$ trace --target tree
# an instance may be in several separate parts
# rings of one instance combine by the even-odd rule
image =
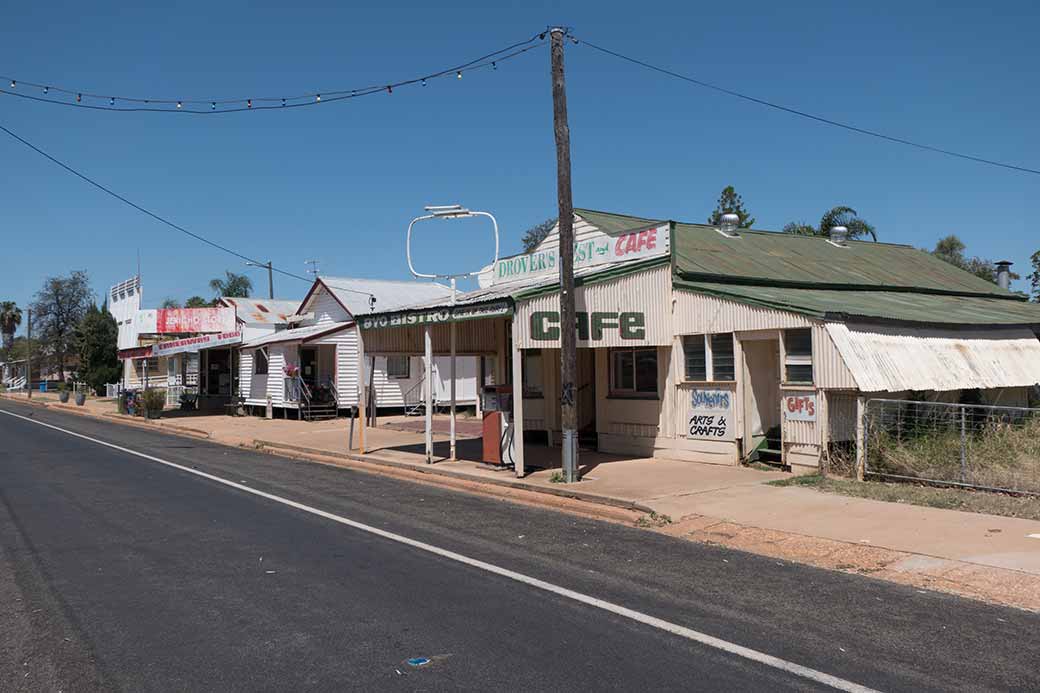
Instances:
[[[966,245],[955,235],[951,234],[939,240],[931,253],[946,262],[971,273],[989,282],[996,284],[997,280],[996,264],[991,260],[974,256],[970,257],[965,256]],[[1021,275],[1011,272],[1010,279],[1019,279]]]
[[[15,333],[22,320],[22,310],[12,301],[4,301],[0,303],[0,335],[2,335],[2,345],[5,350],[9,350],[13,344]]]
[[[859,216],[855,209],[847,206],[836,206],[824,213],[818,226],[814,226],[801,222],[790,222],[783,227],[782,232],[791,234],[829,237],[831,228],[835,226],[843,226],[848,228],[848,239],[861,239],[869,236],[875,243],[877,239],[875,227]]]
[[[736,192],[733,186],[726,186],[722,191],[717,202],[716,208],[708,218],[708,223],[713,226],[719,226],[721,223],[721,218],[723,214],[737,214],[739,218],[738,228],[751,228],[755,221],[756,221],[744,207],[741,196]]]
[[[91,387],[98,395],[105,384],[115,382],[120,378],[121,370],[118,354],[118,326],[115,320],[107,311],[101,310],[92,303],[86,314],[77,327],[76,344],[80,362],[79,377]]]
[[[164,299],[159,308],[166,309],[175,309],[181,307],[179,302],[175,299],[167,297],[169,298]]]
[[[521,239],[525,253],[533,252],[538,245],[546,238],[555,226],[557,222],[557,218],[552,218],[546,220],[527,229]]]
[[[200,296],[195,295],[188,298],[185,302],[184,307],[187,308],[195,308],[208,307],[212,304],[210,302]]]
[[[243,297],[248,298],[252,289],[252,282],[246,275],[236,274],[226,270],[224,279],[218,278],[212,279],[209,283],[210,288],[214,291],[216,299],[222,296],[231,297]]]
[[[1034,301],[1040,303],[1040,249],[1030,256],[1032,271],[1029,277],[1031,292]]]
[[[43,287],[35,296],[32,306],[35,327],[43,348],[43,357],[58,369],[60,379],[65,381],[68,356],[75,352],[76,329],[93,302],[93,294],[89,287],[88,275],[83,271],[72,271],[68,277],[52,277],[45,280]]]

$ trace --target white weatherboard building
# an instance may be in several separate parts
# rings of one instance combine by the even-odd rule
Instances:
[[[578,364],[575,396],[582,444],[604,452],[643,457],[653,456],[732,465],[767,455],[796,471],[815,470],[832,447],[855,440],[858,416],[869,397],[908,398],[911,394],[953,402],[969,391],[989,403],[1023,405],[1040,378],[1040,306],[910,246],[741,230],[731,234],[715,227],[576,209],[575,244]],[[456,323],[458,352],[487,358],[485,371],[494,383],[512,386],[514,441],[536,431],[552,446],[560,434],[560,319],[557,230],[531,254],[502,259],[481,276],[481,289],[460,295],[453,307],[444,297],[359,317],[368,352],[423,355],[427,341],[436,357],[448,353],[448,323]],[[518,476],[524,473],[524,449],[536,444],[530,436],[512,455]]]
[[[283,411],[296,410],[297,417],[313,413],[332,414],[358,404],[359,349],[355,316],[370,313],[373,307],[390,309],[417,300],[437,300],[446,298],[451,292],[446,286],[414,281],[394,281],[333,277],[318,277],[290,320],[294,327],[245,340],[242,346],[239,374],[239,392],[247,407],[264,407],[268,404]],[[423,390],[427,383],[434,388],[435,400],[446,401],[449,387],[447,359],[432,366],[432,378],[427,379],[421,359],[410,355],[369,349],[366,353],[376,408],[401,408],[423,401]],[[471,357],[458,359],[457,375],[458,402],[475,403],[477,394],[478,361]]]

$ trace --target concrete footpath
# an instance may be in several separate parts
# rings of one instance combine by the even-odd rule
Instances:
[[[789,477],[786,473],[655,459],[630,459],[596,453],[582,453],[584,481],[575,485],[554,484],[552,470],[535,471],[522,479],[469,461],[424,463],[422,434],[412,430],[416,421],[392,417],[367,430],[366,454],[348,450],[348,420],[318,422],[172,413],[159,420],[147,422],[116,414],[113,401],[89,400],[84,407],[58,403],[55,396],[34,394],[34,402],[60,410],[207,439],[224,444],[261,449],[284,456],[364,468],[536,504],[628,522],[677,537],[716,544],[825,568],[873,575],[886,580],[930,588],[1040,612],[1040,522],[848,497],[803,488],[766,486],[766,481]],[[447,436],[435,434],[435,453],[447,455]],[[479,441],[459,440],[460,457],[465,457]],[[534,448],[533,456],[558,457],[558,449]],[[24,402],[25,396],[3,395]]]

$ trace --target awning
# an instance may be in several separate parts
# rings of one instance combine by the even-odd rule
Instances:
[[[309,341],[336,332],[353,325],[353,322],[333,322],[279,331],[249,341],[242,345],[242,349],[250,349],[272,344],[299,341]]]
[[[1032,330],[1023,328],[998,328],[967,330],[865,326],[842,323],[826,323],[826,329],[860,389],[865,392],[945,391],[969,388],[981,389],[1028,386],[1040,383],[1040,342]]]
[[[242,333],[238,331],[210,334],[158,343],[152,346],[152,356],[166,356],[179,353],[191,353],[210,348],[238,344],[242,341]]]

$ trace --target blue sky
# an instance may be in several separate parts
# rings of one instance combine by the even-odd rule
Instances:
[[[1034,117],[1040,109],[1040,93],[1032,88],[1039,62],[1033,34],[1040,12],[1028,2],[1002,4],[1000,12],[971,2],[813,3],[482,3],[383,3],[365,10],[334,3],[183,2],[166,8],[102,3],[9,3],[3,14],[0,75],[105,93],[190,98],[273,96],[384,83],[458,64],[558,23],[598,44],[769,100],[906,138],[1035,168],[1040,164]],[[113,113],[46,105],[0,95],[0,123],[131,199],[205,236],[300,274],[314,257],[327,275],[407,278],[403,241],[407,223],[426,204],[460,203],[494,212],[500,223],[504,252],[516,252],[523,229],[555,214],[555,168],[547,47],[486,71],[350,101],[307,108],[213,116]],[[575,205],[646,216],[703,222],[724,185],[734,184],[763,229],[777,229],[790,220],[814,221],[833,204],[849,204],[877,226],[880,238],[930,248],[941,235],[957,233],[973,255],[1010,259],[1021,272],[1040,242],[1033,214],[1040,178],[934,155],[852,134],[734,99],[628,65],[581,46],[566,47]],[[191,240],[116,202],[5,136],[0,136],[1,298],[26,303],[47,275],[86,268],[97,291],[134,274],[140,252],[146,305],[208,292],[207,281],[225,270],[247,271],[242,262]],[[490,256],[486,226],[469,221],[420,227],[416,253],[425,270],[475,270]],[[303,297],[305,282],[275,276],[278,297]],[[249,269],[259,293],[267,290],[264,273]]]

